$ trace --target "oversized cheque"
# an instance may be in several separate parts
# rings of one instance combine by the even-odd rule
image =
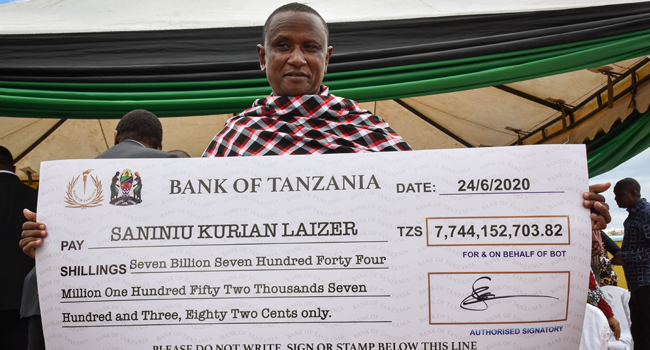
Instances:
[[[37,254],[39,290],[47,349],[393,350],[528,348],[578,349],[587,294],[588,261],[591,238],[589,212],[581,206],[581,195],[588,187],[585,147],[564,145],[346,155],[146,160],[139,159],[62,161],[42,163],[38,219],[48,224],[49,237]]]

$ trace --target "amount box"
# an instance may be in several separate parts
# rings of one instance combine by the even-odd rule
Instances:
[[[569,217],[564,215],[556,216],[511,216],[489,217],[426,217],[427,246],[472,246],[501,245],[570,245],[570,226]]]

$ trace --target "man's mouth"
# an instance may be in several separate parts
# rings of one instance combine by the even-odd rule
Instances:
[[[307,74],[300,72],[289,72],[284,74],[285,77],[298,78],[307,78],[308,76]]]

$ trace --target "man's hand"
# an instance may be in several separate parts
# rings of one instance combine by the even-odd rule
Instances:
[[[623,258],[623,254],[621,253],[614,255],[610,261],[613,265],[624,265],[625,262]]]
[[[23,212],[27,220],[23,225],[22,237],[19,243],[20,247],[22,248],[24,253],[32,258],[35,258],[35,249],[42,245],[44,237],[48,236],[43,223],[36,222],[36,214],[25,208]]]
[[[608,323],[611,330],[614,332],[614,336],[616,340],[619,340],[620,338],[621,330],[619,322],[616,318],[612,316],[608,319]]]
[[[609,205],[605,203],[605,197],[599,194],[600,193],[606,191],[611,186],[611,182],[602,184],[591,185],[589,188],[589,192],[583,194],[584,201],[583,202],[583,206],[591,211],[592,228],[595,230],[601,230],[606,228],[608,223],[612,220],[609,211]]]

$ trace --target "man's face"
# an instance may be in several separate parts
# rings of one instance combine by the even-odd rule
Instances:
[[[327,36],[322,22],[317,16],[309,13],[288,11],[280,13],[274,16],[268,26],[264,46],[258,45],[258,54],[261,68],[266,71],[268,81],[272,88],[275,96],[291,96],[309,94],[318,94],[333,48],[327,46]]]
[[[614,192],[615,196],[615,200],[619,208],[631,208],[635,206],[638,202],[638,197],[636,194],[636,192],[628,189],[624,189],[615,187]]]

